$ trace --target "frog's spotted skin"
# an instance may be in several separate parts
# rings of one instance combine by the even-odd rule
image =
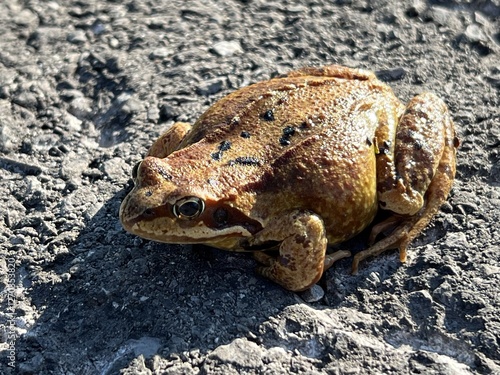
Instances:
[[[402,105],[388,86],[377,80],[371,72],[332,65],[321,68],[308,68],[293,72],[286,77],[258,83],[232,93],[209,108],[192,127],[185,123],[177,123],[154,143],[135,173],[135,186],[122,204],[120,215],[124,229],[145,238],[170,243],[203,243],[227,250],[261,250],[279,248],[277,259],[259,251],[255,256],[263,265],[258,272],[291,290],[303,290],[314,284],[335,260],[350,254],[346,251],[326,256],[326,245],[343,242],[358,233],[372,222],[379,206],[394,213],[387,221],[374,227],[373,236],[392,228],[392,233],[355,257],[353,265],[354,272],[360,260],[392,248],[400,248],[401,259],[405,260],[407,245],[426,225],[446,199],[455,173],[455,138],[453,124],[445,104],[433,94],[426,93],[413,98],[407,106]]]

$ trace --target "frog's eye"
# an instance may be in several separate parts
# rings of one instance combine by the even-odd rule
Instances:
[[[135,180],[136,179],[138,174],[138,170],[140,166],[141,162],[137,162],[134,166],[132,170],[132,178]]]
[[[187,219],[189,220],[197,217],[203,212],[205,208],[205,204],[203,200],[197,197],[187,197],[179,200],[173,205],[172,210],[174,215],[178,218],[183,219]]]

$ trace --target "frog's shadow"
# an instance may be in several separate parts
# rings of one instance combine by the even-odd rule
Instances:
[[[123,189],[117,193],[87,222],[85,228],[64,254],[44,266],[44,271],[56,274],[62,281],[57,283],[45,282],[31,286],[30,298],[41,315],[30,331],[18,340],[18,348],[29,353],[34,341],[42,352],[56,350],[71,360],[80,357],[87,367],[91,362],[98,373],[110,373],[139,355],[150,356],[159,350],[162,356],[194,349],[205,352],[240,337],[255,337],[252,333],[264,322],[288,306],[297,303],[297,295],[287,291],[254,273],[255,262],[250,254],[234,253],[198,246],[194,252],[180,245],[167,245],[143,240],[124,232],[118,220],[119,206],[129,189]],[[329,280],[333,271],[350,280],[345,292],[355,294],[357,277],[349,276],[350,260],[346,259],[336,264],[323,280]],[[342,301],[341,297],[328,300],[328,306],[316,304],[317,308],[335,308]],[[60,370],[63,365],[47,362],[48,370]],[[362,237],[350,241],[358,241],[346,245],[361,248],[363,241]],[[365,279],[367,271],[363,271],[359,277]],[[150,344],[144,346],[144,339]],[[87,353],[83,359],[80,353]]]
[[[38,353],[58,353],[59,358],[67,358],[68,362],[46,360],[37,371],[63,373],[69,369],[92,368],[92,373],[111,373],[142,353],[147,358],[157,351],[163,356],[188,350],[207,351],[237,338],[246,336],[278,311],[296,302],[294,294],[256,275],[253,269],[255,263],[250,255],[213,250],[191,251],[184,246],[162,244],[143,240],[125,232],[118,220],[119,207],[129,188],[125,188],[114,195],[87,222],[75,241],[67,246],[67,252],[57,255],[53,261],[47,261],[37,273],[38,282],[31,284],[31,280],[24,278],[31,302],[40,315],[32,327],[16,341],[16,349],[33,357]],[[28,274],[29,265],[21,265],[19,274]]]

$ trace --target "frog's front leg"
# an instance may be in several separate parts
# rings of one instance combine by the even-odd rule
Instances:
[[[252,246],[274,241],[280,241],[278,257],[272,257],[263,252],[255,252],[255,258],[264,265],[257,268],[257,272],[289,290],[296,291],[306,290],[319,280],[323,273],[325,266],[325,260],[327,241],[323,220],[318,216],[310,211],[296,210],[270,223],[260,232],[255,235],[249,242]],[[327,264],[329,263],[329,258],[327,258]]]
[[[159,158],[165,158],[174,151],[178,149],[179,145],[191,129],[191,124],[183,122],[176,122],[153,143],[148,152],[147,156],[153,156]]]
[[[374,227],[373,240],[380,231],[393,227],[393,231],[384,239],[356,255],[353,262],[353,272],[356,272],[359,261],[369,256],[377,255],[388,249],[399,248],[401,261],[406,261],[406,247],[423,229],[437,212],[448,196],[455,173],[455,155],[457,143],[453,124],[445,103],[433,94],[424,93],[411,100],[399,122],[395,133],[391,129],[391,124],[383,123],[377,132],[376,139],[379,150],[377,157],[377,188],[380,207],[396,213],[385,222]],[[392,133],[396,139],[386,138]]]

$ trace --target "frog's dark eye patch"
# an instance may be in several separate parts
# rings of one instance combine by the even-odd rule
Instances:
[[[187,197],[180,199],[173,205],[172,210],[173,213],[177,218],[182,219],[190,220],[195,218],[199,216],[205,209],[205,204],[203,200],[197,197]]]

